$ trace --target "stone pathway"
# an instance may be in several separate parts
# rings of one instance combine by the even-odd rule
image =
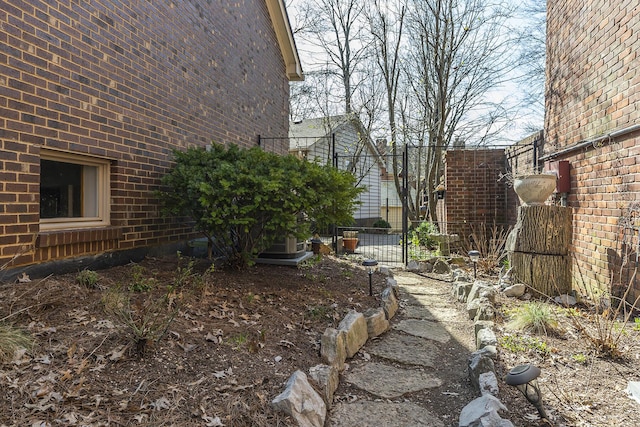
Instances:
[[[468,355],[475,350],[473,343],[473,324],[457,305],[451,294],[451,283],[429,279],[407,272],[397,272],[394,277],[398,283],[403,308],[392,321],[392,328],[377,339],[370,340],[349,363],[335,398],[328,425],[336,427],[373,426],[415,427],[420,426],[435,427],[457,425],[457,418],[462,407],[475,397],[466,372]]]

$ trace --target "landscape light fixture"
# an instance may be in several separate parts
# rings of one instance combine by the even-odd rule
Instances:
[[[378,264],[378,262],[374,259],[367,259],[363,261],[362,265],[367,268],[367,270],[369,278],[369,295],[371,296],[373,295],[372,286],[372,276],[375,268]]]
[[[542,405],[542,398],[540,389],[537,380],[541,372],[539,368],[530,364],[522,364],[524,365],[519,365],[510,370],[505,380],[508,385],[515,386],[537,410],[542,420],[547,420],[547,415]]]
[[[477,275],[477,264],[480,258],[480,252],[476,250],[471,250],[467,253],[472,262],[474,267],[474,279],[476,279]]]
[[[320,249],[322,244],[322,240],[319,238],[313,238],[309,241],[311,242],[312,250],[312,251],[314,255],[318,255],[320,253]]]

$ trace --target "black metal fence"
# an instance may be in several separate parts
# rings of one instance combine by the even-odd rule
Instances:
[[[500,226],[506,228],[515,215],[493,212],[502,209],[508,209],[504,203],[486,201],[486,195],[477,190],[468,195],[463,202],[451,201],[438,211],[438,225],[440,230],[459,229],[464,231],[453,237],[446,235],[425,239],[423,235],[431,225],[424,223],[429,220],[426,207],[429,198],[446,197],[438,191],[429,194],[427,182],[427,165],[432,162],[433,148],[427,149],[423,146],[405,146],[396,153],[379,152],[379,147],[367,144],[356,146],[336,140],[336,134],[321,137],[260,138],[260,146],[267,151],[280,152],[288,146],[288,152],[301,158],[323,164],[330,164],[342,170],[347,170],[354,174],[358,186],[365,188],[359,199],[360,204],[354,215],[355,221],[350,224],[337,224],[329,230],[317,230],[325,243],[330,244],[339,254],[360,259],[370,258],[389,264],[405,265],[410,259],[423,259],[433,255],[444,255],[465,250],[473,239],[471,229],[486,231],[499,217]],[[500,173],[519,170],[525,167],[534,168],[537,156],[536,149],[539,139],[531,138],[511,147],[491,147],[455,148],[474,151],[501,150],[505,153],[503,164],[499,165]],[[495,183],[497,177],[486,178],[489,163],[478,154],[478,161],[472,164],[477,170],[464,172],[479,183],[483,178]],[[474,213],[473,217],[448,219],[446,209],[455,209],[457,204]],[[496,193],[496,199],[507,197]],[[446,153],[444,146],[439,152]]]

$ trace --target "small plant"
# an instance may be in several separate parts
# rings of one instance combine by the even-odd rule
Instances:
[[[307,259],[298,266],[298,268],[303,269],[309,269],[320,263],[322,260],[322,256],[323,255],[319,254],[311,257]]]
[[[332,315],[333,309],[329,306],[321,305],[312,306],[307,308],[306,315],[307,318],[314,321],[319,320],[325,318],[332,318],[331,313]]]
[[[640,317],[636,317],[635,319],[634,317],[634,323],[633,330],[638,331],[640,331]]]
[[[32,343],[32,339],[28,334],[19,329],[12,326],[0,323],[0,363],[3,363],[11,361],[15,354],[16,350],[23,348],[31,349]]]
[[[586,355],[582,353],[576,353],[578,354],[573,354],[571,357],[574,362],[581,364],[586,364],[588,359]]]
[[[142,299],[133,302],[128,294],[118,286],[109,290],[103,297],[102,301],[106,312],[112,315],[125,330],[133,344],[136,352],[140,356],[144,355],[149,345],[153,344],[161,339],[167,331],[177,312],[177,306],[166,306],[166,296],[156,297],[149,295]]]
[[[513,312],[512,319],[507,325],[508,329],[532,332],[538,334],[542,334],[555,333],[559,332],[559,325],[556,314],[548,304],[537,302],[533,302],[524,304]]]
[[[177,265],[172,282],[169,288],[169,293],[176,295],[180,295],[184,289],[189,289],[201,292],[205,289],[206,279],[207,275],[213,272],[215,267],[213,263],[211,265],[206,271],[201,274],[195,271],[196,263],[195,259],[183,257],[179,250],[177,253]]]
[[[471,233],[463,243],[463,248],[465,252],[472,250],[476,250],[480,252],[480,258],[477,264],[477,268],[487,274],[495,274],[500,264],[500,260],[504,258],[506,242],[510,229],[499,226],[494,222],[492,226],[485,224],[471,224]],[[506,260],[508,266],[509,261]],[[503,260],[503,266],[505,261]]]
[[[240,333],[230,338],[230,343],[233,345],[234,349],[238,349],[243,346],[246,345],[249,339],[247,334],[245,333]]]
[[[129,285],[129,290],[135,292],[146,292],[152,289],[155,283],[155,279],[152,277],[148,277],[146,270],[144,267],[138,264],[134,264],[131,268],[131,274],[132,280]]]
[[[341,275],[346,278],[349,279],[353,278],[354,274],[353,271],[345,269],[341,271]]]
[[[550,351],[546,343],[538,338],[525,336],[513,335],[505,335],[500,340],[500,346],[513,353],[526,353],[533,352],[543,357],[549,356]]]
[[[249,292],[245,297],[246,300],[248,304],[251,304],[260,300],[260,295],[257,295],[251,292]]]
[[[100,278],[97,272],[90,270],[85,269],[79,272],[76,276],[76,282],[79,284],[88,288],[94,289],[98,287],[98,283]]]

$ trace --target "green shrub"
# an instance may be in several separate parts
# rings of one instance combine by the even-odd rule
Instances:
[[[273,244],[276,239],[286,235],[304,238],[310,236],[309,225],[313,221],[319,229],[333,223],[344,223],[353,220],[353,214],[358,204],[357,197],[364,189],[355,187],[355,177],[347,172],[301,160],[293,156],[282,156],[266,152],[257,147],[246,150],[233,146],[225,147],[214,143],[208,150],[201,148],[191,148],[184,152],[174,151],[175,165],[162,180],[165,189],[157,193],[163,205],[163,213],[168,216],[189,217],[195,222],[195,227],[207,237],[209,244],[208,253],[211,258],[214,248],[229,264],[239,267],[250,265],[258,254]],[[299,221],[304,215],[309,220]]]
[[[436,249],[438,246],[438,242],[432,236],[433,234],[437,234],[438,230],[435,224],[426,221],[421,223],[410,231],[409,240],[412,245],[417,246],[425,247],[430,250]]]
[[[373,223],[372,227],[375,228],[391,228],[391,227],[390,223],[383,219],[380,219]]]

